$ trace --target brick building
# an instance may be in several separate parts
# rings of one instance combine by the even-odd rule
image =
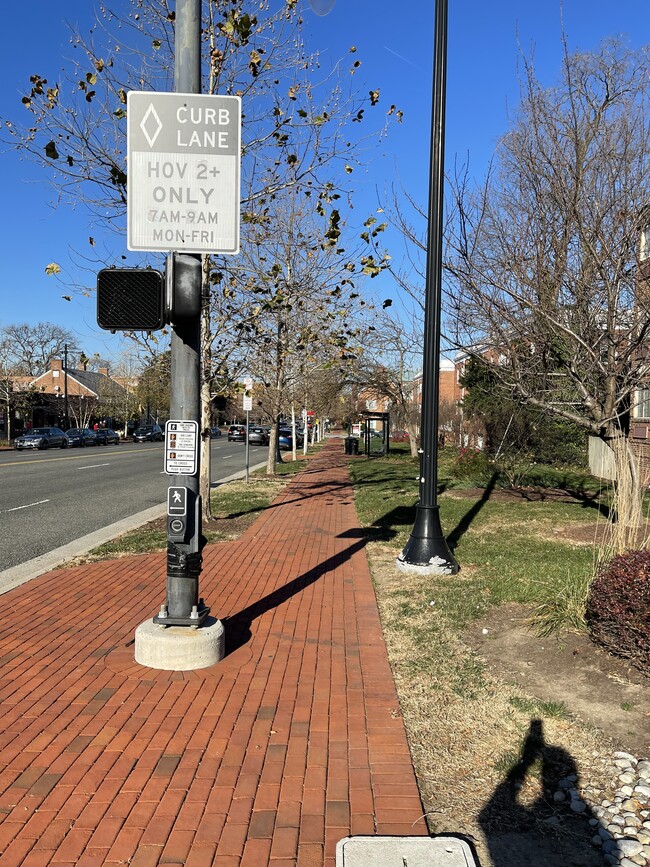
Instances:
[[[128,412],[129,390],[122,384],[109,376],[108,368],[100,368],[96,371],[77,369],[64,369],[62,359],[52,359],[48,370],[36,377],[16,377],[14,386],[31,394],[28,411],[24,411],[25,418],[15,418],[15,429],[44,426],[66,427],[65,411],[67,405],[68,427],[87,426],[91,423],[108,420],[112,423],[115,417],[123,419]]]

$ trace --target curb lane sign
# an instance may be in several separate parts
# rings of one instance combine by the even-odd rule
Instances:
[[[129,250],[235,254],[239,252],[241,123],[241,98],[234,96],[130,91],[127,96],[127,147],[128,155],[127,246]]]
[[[177,474],[190,476],[196,474],[198,463],[198,422],[185,420],[168,420],[165,425],[165,460],[164,473],[169,474]]]

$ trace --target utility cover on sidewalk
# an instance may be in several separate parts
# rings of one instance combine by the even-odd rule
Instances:
[[[337,844],[336,853],[336,867],[477,867],[468,843],[452,837],[443,837],[429,838],[425,837],[367,836],[342,838]]]

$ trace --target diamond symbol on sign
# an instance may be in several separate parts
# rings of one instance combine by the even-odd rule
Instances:
[[[151,148],[154,144],[162,128],[162,123],[152,103],[150,104],[141,122],[140,126]]]

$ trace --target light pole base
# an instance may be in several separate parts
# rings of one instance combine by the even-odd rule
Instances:
[[[413,529],[408,541],[401,554],[396,561],[396,565],[401,571],[419,574],[453,575],[459,571],[459,566],[446,543],[441,526],[438,506],[421,506],[419,503],[416,507],[416,516]]]

